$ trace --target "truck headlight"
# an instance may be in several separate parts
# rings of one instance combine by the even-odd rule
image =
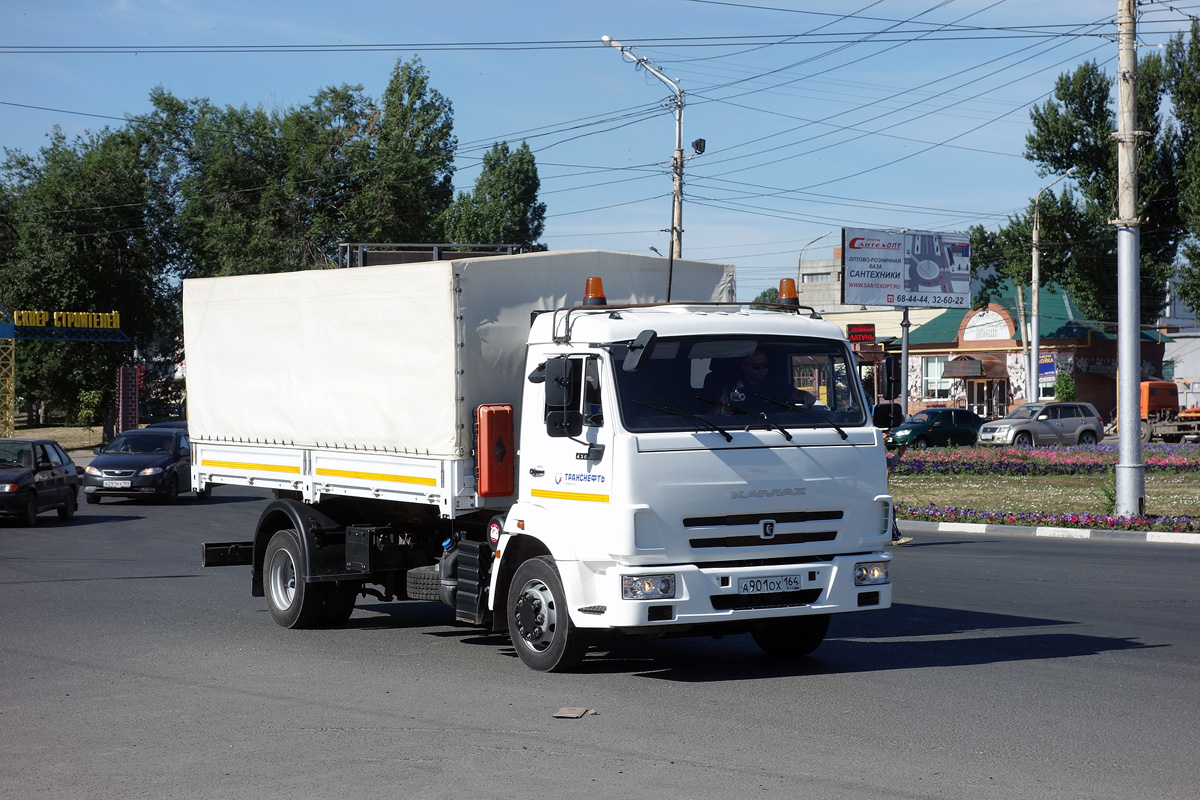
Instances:
[[[888,562],[863,562],[855,565],[854,572],[854,581],[857,586],[885,584],[889,582],[889,567]]]
[[[674,573],[664,575],[622,575],[622,598],[629,600],[645,600],[670,599],[675,597],[676,579]]]

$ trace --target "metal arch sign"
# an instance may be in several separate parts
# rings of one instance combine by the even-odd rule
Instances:
[[[129,338],[120,328],[120,315],[119,311],[101,312],[19,310],[12,312],[13,331],[10,338],[21,340],[95,341],[102,342],[129,342]]]

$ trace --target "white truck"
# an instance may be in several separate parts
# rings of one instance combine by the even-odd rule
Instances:
[[[570,669],[603,636],[721,635],[747,632],[769,654],[806,654],[822,643],[832,614],[890,607],[888,544],[892,512],[881,432],[872,422],[852,352],[839,328],[797,309],[757,310],[737,304],[731,266],[600,251],[566,251],[400,265],[186,280],[183,305],[193,486],[202,492],[221,484],[274,489],[249,540],[203,544],[205,566],[250,565],[253,596],[264,596],[273,620],[284,627],[338,626],[351,617],[357,598],[442,600],[456,610],[456,619],[509,632],[519,657],[534,670]]]

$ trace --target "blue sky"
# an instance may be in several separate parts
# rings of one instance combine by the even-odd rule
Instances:
[[[214,103],[288,108],[305,102],[322,87],[356,83],[378,99],[397,60],[420,55],[436,89],[453,102],[459,149],[455,185],[471,189],[482,153],[495,141],[528,142],[537,156],[548,216],[544,241],[551,249],[592,248],[667,253],[672,189],[669,168],[675,129],[666,87],[599,42],[604,34],[631,46],[679,83],[685,94],[684,142],[706,139],[706,154],[689,160],[685,172],[683,256],[736,264],[743,300],[793,274],[801,246],[828,233],[805,250],[805,258],[830,257],[842,226],[950,230],[999,225],[1048,183],[1022,155],[1031,105],[1044,101],[1058,75],[1089,59],[1114,72],[1117,0],[848,0],[838,3],[730,0],[610,0],[604,3],[540,2],[243,2],[176,0],[7,3],[0,13],[0,146],[33,153],[55,124],[72,135],[148,111],[150,91],[159,84],[180,98],[206,97]],[[1200,13],[1199,0],[1142,3],[1139,30],[1143,56]],[[337,47],[297,52],[210,52],[216,48],[323,46]],[[132,48],[203,47],[207,52],[154,52]],[[81,48],[117,48],[116,52],[79,52]]]

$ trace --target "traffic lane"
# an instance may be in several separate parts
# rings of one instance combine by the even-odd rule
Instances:
[[[112,515],[112,525],[0,539],[4,568],[0,599],[14,613],[3,616],[3,707],[19,724],[1,726],[0,788],[11,796],[238,797],[283,789],[304,795],[390,790],[423,796],[589,796],[654,787],[657,793],[702,797],[748,790],[836,797],[1006,796],[1112,797],[1152,788],[1155,797],[1192,797],[1194,725],[1180,725],[1195,674],[1160,657],[1189,641],[1132,640],[1104,629],[1107,600],[1051,615],[1055,582],[996,607],[1013,569],[1058,544],[930,536],[896,552],[897,607],[839,618],[817,657],[790,663],[767,658],[745,636],[622,644],[591,653],[577,675],[544,675],[526,670],[504,638],[453,623],[449,610],[432,603],[365,603],[343,631],[285,631],[272,624],[261,599],[250,598],[248,568],[199,569],[199,541],[243,539],[266,499],[220,488],[210,505],[183,503],[173,508],[120,502],[87,508],[85,517]],[[562,705],[597,709],[578,720],[553,720]],[[973,580],[960,575],[963,565],[977,563]]]

